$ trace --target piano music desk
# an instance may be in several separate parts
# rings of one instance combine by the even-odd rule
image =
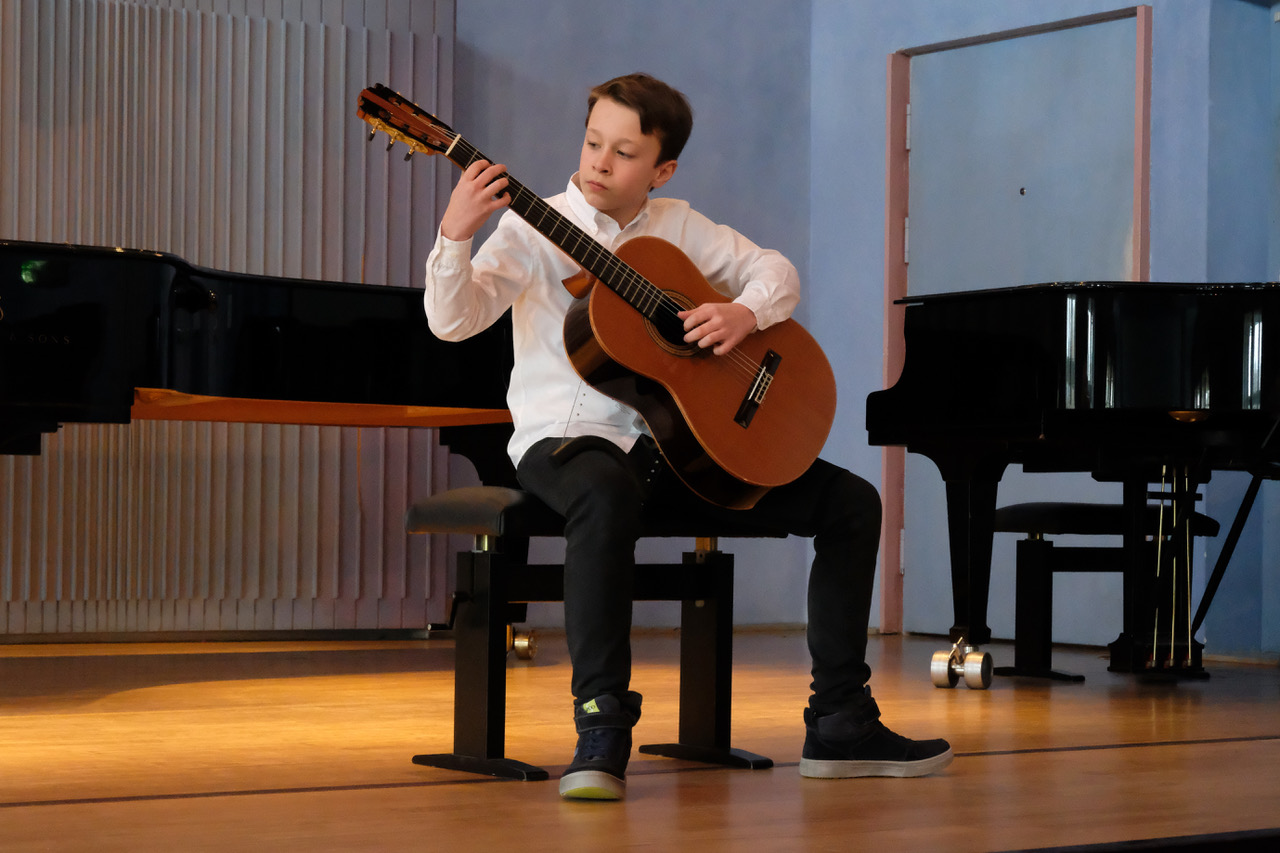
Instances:
[[[500,409],[437,406],[407,406],[361,403],[324,403],[308,401],[218,397],[184,393],[166,389],[140,388],[135,391],[131,415],[134,419],[290,424],[364,427],[438,427],[506,423],[510,421],[510,412]]]

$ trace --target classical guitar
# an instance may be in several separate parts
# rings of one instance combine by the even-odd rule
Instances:
[[[634,238],[612,253],[508,174],[511,209],[584,269],[565,284],[578,297],[565,318],[564,341],[571,363],[587,383],[639,411],[673,469],[690,488],[712,503],[737,509],[752,507],[769,488],[790,482],[804,472],[822,450],[834,417],[836,393],[833,371],[815,340],[796,321],[788,320],[753,333],[723,357],[685,342],[677,312],[703,303],[728,301],[678,248],[652,236]],[[479,159],[490,160],[442,122],[382,84],[361,92],[356,113],[375,130],[409,146],[410,152],[441,153],[463,170]]]

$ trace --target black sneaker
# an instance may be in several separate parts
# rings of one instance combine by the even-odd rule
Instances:
[[[560,781],[559,792],[563,798],[574,799],[619,800],[625,795],[625,775],[632,744],[632,728],[639,717],[639,694],[629,693],[626,698],[634,701],[634,708],[626,707],[618,696],[604,695],[584,703],[574,711],[578,739],[572,763],[567,767]]]
[[[799,768],[801,776],[816,778],[845,778],[870,776],[911,777],[927,775],[945,768],[954,758],[948,741],[940,739],[917,741],[896,734],[879,722],[879,713],[873,699],[868,707],[819,717],[810,707],[805,709],[806,736]]]

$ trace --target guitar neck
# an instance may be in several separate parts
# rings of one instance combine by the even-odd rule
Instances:
[[[661,321],[670,327],[675,313],[666,294],[508,173],[504,172],[511,209],[584,269],[588,274],[614,292],[648,319],[654,320],[661,315]],[[356,113],[372,126],[370,138],[377,129],[387,133],[393,141],[402,141],[412,149],[430,154],[440,153],[464,170],[479,160],[494,161],[484,155],[462,137],[432,115],[384,85],[377,84],[361,92]]]
[[[564,252],[593,276],[619,295],[637,310],[651,319],[661,301],[663,292],[562,214],[508,173],[503,172],[508,181],[507,193],[511,196],[510,208],[525,221]],[[444,155],[463,170],[478,160],[494,161],[484,155],[459,134]]]

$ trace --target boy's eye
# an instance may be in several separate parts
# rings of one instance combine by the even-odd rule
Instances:
[[[617,153],[619,156],[625,159],[630,159],[633,155],[630,153],[625,151],[619,150]]]

